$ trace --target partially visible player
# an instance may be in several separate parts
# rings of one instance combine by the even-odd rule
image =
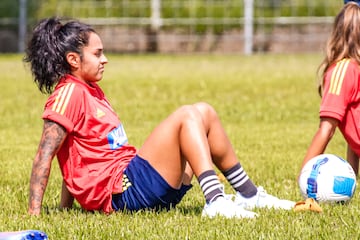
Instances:
[[[71,207],[75,198],[85,210],[100,210],[107,213],[125,209],[130,210],[170,208],[176,205],[190,188],[193,173],[197,177],[206,201],[202,215],[212,217],[218,214],[225,217],[254,218],[256,213],[244,209],[244,207],[270,207],[290,209],[294,206],[294,201],[280,200],[254,185],[240,164],[215,110],[209,104],[203,103],[182,106],[164,120],[154,129],[141,148],[137,149],[128,143],[128,139],[122,123],[97,83],[102,79],[105,65],[108,61],[104,54],[104,50],[101,39],[92,27],[77,21],[64,22],[56,18],[42,20],[35,28],[27,50],[25,61],[30,63],[34,79],[40,90],[51,94],[46,102],[43,114],[44,124],[41,140],[34,160],[30,182],[29,214],[40,215],[43,198],[49,177],[52,160],[57,155],[64,181],[61,202],[61,207]],[[237,203],[225,197],[224,190],[215,172],[214,165],[219,169],[237,192]],[[125,89],[118,89],[120,94]]]
[[[312,158],[324,152],[336,129],[339,128],[347,143],[347,159],[357,176],[358,175],[360,150],[360,49],[360,1],[345,1],[345,5],[336,17],[331,34],[328,40],[326,48],[326,55],[319,69],[322,77],[319,87],[319,92],[322,99],[320,109],[320,124],[303,160],[302,167]]]
[[[358,4],[360,4],[360,0],[344,0],[344,4],[346,4],[350,2],[354,2]]]

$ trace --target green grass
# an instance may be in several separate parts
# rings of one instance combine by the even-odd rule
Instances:
[[[184,56],[130,56],[110,55],[104,78],[100,83],[124,124],[131,143],[139,147],[157,123],[180,105],[203,101],[211,103],[218,111],[239,158],[243,166],[256,184],[264,186],[267,191],[280,197],[297,201],[301,199],[296,179],[303,156],[318,125],[319,98],[316,92],[316,71],[321,55],[299,55],[218,56],[210,55]],[[2,76],[0,83],[0,164],[0,231],[12,231],[28,229],[38,229],[46,232],[51,239],[312,239],[356,239],[360,236],[359,209],[360,199],[357,191],[349,205],[322,205],[324,212],[320,214],[309,212],[296,213],[291,211],[256,210],[261,216],[255,220],[201,219],[201,212],[204,202],[199,186],[194,179],[194,187],[185,197],[178,207],[168,212],[158,212],[118,213],[107,216],[99,213],[85,213],[77,204],[74,210],[60,212],[57,208],[61,183],[61,178],[57,162],[53,162],[51,176],[44,200],[44,208],[41,217],[27,216],[27,203],[30,171],[41,133],[42,125],[41,114],[46,96],[40,94],[32,80],[29,70],[22,64],[20,55],[2,55],[0,59],[0,69]],[[345,156],[345,144],[338,132],[326,151]],[[226,191],[230,193],[230,187],[226,184]]]

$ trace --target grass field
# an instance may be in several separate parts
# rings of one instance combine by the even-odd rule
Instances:
[[[321,55],[300,55],[216,56],[210,55],[188,56],[133,56],[109,55],[104,78],[100,83],[125,126],[130,142],[138,147],[158,122],[180,105],[201,101],[209,102],[217,109],[242,164],[255,183],[265,187],[269,193],[296,201],[301,200],[296,179],[303,156],[318,125],[319,98],[316,89],[316,71]],[[58,211],[61,178],[57,162],[53,162],[50,180],[45,196],[43,212],[40,217],[27,216],[28,187],[32,161],[36,151],[42,128],[41,114],[46,96],[40,94],[32,80],[28,68],[22,64],[21,55],[2,55],[0,59],[0,69],[2,76],[0,83],[0,207],[0,231],[14,231],[28,229],[38,229],[46,232],[50,239],[358,239],[360,235],[359,208],[360,201],[358,190],[349,205],[321,205],[324,211],[321,215],[310,212],[296,213],[292,211],[256,210],[261,216],[254,220],[203,219],[200,215],[205,201],[195,179],[193,188],[185,197],[178,207],[168,212],[158,212],[118,213],[107,216],[99,213],[85,213],[77,204],[74,210]],[[338,132],[326,151],[345,156],[345,144]],[[231,193],[230,187],[226,183],[226,192]]]

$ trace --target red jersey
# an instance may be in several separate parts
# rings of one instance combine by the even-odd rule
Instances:
[[[57,154],[59,165],[65,182],[69,191],[85,210],[101,210],[105,212],[112,212],[111,195],[122,191],[121,187],[122,173],[125,168],[136,153],[136,148],[128,144],[128,140],[123,127],[116,113],[114,112],[99,86],[95,83],[87,84],[70,75],[68,75],[59,82],[46,102],[45,109],[42,117],[58,123],[64,127],[69,134]]]
[[[339,120],[339,128],[348,144],[355,153],[360,157],[360,83],[360,70],[359,66],[355,61],[348,59],[343,59],[330,67],[324,77],[324,89],[320,111],[320,117],[330,117]]]

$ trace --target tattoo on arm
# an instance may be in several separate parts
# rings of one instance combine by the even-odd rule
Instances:
[[[30,180],[29,210],[30,214],[38,215],[40,213],[43,196],[47,185],[50,172],[51,164],[52,160],[57,152],[61,146],[67,135],[66,130],[60,125],[56,123],[51,121],[45,120],[41,139],[36,156],[34,160]]]

